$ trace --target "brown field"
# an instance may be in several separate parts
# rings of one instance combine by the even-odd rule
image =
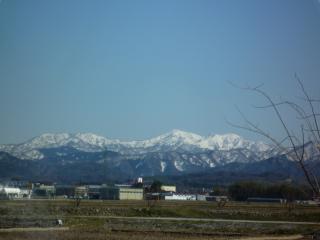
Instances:
[[[222,208],[213,202],[183,201],[160,201],[151,203],[144,201],[82,201],[78,208],[73,200],[20,200],[18,201],[0,201],[0,239],[98,239],[206,239],[310,239],[313,233],[320,230],[320,208],[313,206],[289,206],[277,204],[252,204],[231,202]],[[64,223],[63,227],[57,228],[56,219],[62,219]]]

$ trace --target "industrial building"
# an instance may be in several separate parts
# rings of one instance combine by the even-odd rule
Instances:
[[[54,185],[53,184],[49,184],[37,183],[35,185],[34,183],[32,190],[33,188],[32,194],[33,198],[54,198],[55,194],[56,194],[56,190]]]
[[[75,195],[74,196],[78,198],[88,198],[88,188],[85,186],[76,186],[74,191]]]
[[[168,192],[176,192],[176,186],[174,185],[162,185],[161,187],[161,191]]]
[[[141,188],[121,187],[114,187],[104,186],[100,188],[100,197],[101,199],[112,200],[143,200],[143,189]]]

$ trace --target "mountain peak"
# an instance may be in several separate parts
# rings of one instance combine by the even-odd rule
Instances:
[[[174,129],[169,132],[169,133],[177,135],[175,134],[188,134],[190,133],[179,129]]]
[[[177,129],[173,129],[173,130],[166,134],[165,135],[175,136],[177,137],[186,138],[191,137],[195,138],[199,138],[202,136],[193,133],[184,131],[182,130]]]
[[[243,138],[237,134],[233,133],[227,133],[225,134],[210,134],[209,137],[224,138],[232,139],[236,139]]]
[[[188,144],[192,145],[196,144],[202,140],[202,136],[192,133],[176,129],[174,129],[168,133],[161,135],[155,139],[161,140],[164,143],[168,143],[172,145],[173,143],[180,144]]]

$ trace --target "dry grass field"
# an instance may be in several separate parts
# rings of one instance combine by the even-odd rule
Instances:
[[[0,239],[24,240],[31,239],[121,239],[204,239],[311,239],[312,233],[320,230],[320,208],[312,206],[288,206],[277,204],[253,204],[229,202],[224,208],[210,202],[159,201],[151,204],[144,201],[82,201],[78,207],[73,200],[31,200],[27,201],[0,201]],[[62,219],[64,224],[59,228],[56,223],[56,219]]]

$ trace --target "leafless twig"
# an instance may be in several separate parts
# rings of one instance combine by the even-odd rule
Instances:
[[[228,122],[229,125],[259,134],[269,139],[275,146],[288,155],[299,164],[306,179],[314,194],[319,196],[320,190],[318,181],[314,174],[310,171],[307,168],[304,160],[307,159],[305,148],[306,144],[305,137],[305,133],[310,133],[314,142],[320,150],[320,134],[317,116],[319,116],[320,114],[316,113],[314,109],[314,99],[311,99],[308,94],[299,78],[295,75],[301,89],[311,109],[311,114],[307,114],[303,107],[302,107],[296,103],[288,101],[283,101],[276,103],[266,92],[261,89],[262,84],[255,87],[239,87],[232,83],[230,84],[236,87],[245,90],[253,91],[267,100],[268,104],[264,106],[256,107],[257,108],[272,108],[284,131],[286,136],[283,141],[279,141],[273,136],[262,129],[256,124],[252,123],[238,108],[238,110],[246,125],[240,125]],[[279,108],[281,106],[288,106],[298,114],[300,120],[304,122],[300,127],[301,133],[301,137],[299,137],[290,131],[286,122],[285,121]],[[289,141],[292,151],[288,151],[288,147],[283,144],[285,141]]]

